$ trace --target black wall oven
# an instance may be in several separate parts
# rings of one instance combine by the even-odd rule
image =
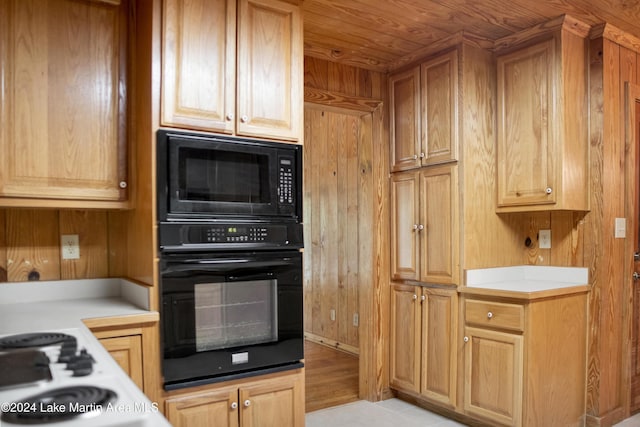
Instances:
[[[163,346],[164,353],[163,368],[165,388],[170,389],[249,375],[258,370],[262,372],[297,367],[303,357],[302,272],[302,260],[300,251],[262,251],[258,252],[190,253],[168,254],[161,259]]]
[[[157,171],[159,266],[164,388],[168,390],[300,367],[304,356],[303,319],[302,258],[300,250],[303,246],[302,217],[302,147],[298,145],[245,139],[216,135],[160,130],[157,135]]]

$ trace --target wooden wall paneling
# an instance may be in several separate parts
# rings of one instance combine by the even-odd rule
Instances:
[[[551,229],[551,216],[550,212],[534,212],[523,215],[523,219],[522,226],[523,226],[522,235],[525,236],[523,240],[528,238],[531,239],[531,243],[525,252],[525,257],[522,262],[522,263],[530,265],[551,265],[551,249],[543,249],[539,248],[539,239],[538,232],[542,229]]]
[[[339,145],[338,164],[338,205],[339,234],[341,237],[340,246],[338,250],[339,269],[338,298],[339,329],[338,341],[346,343],[357,348],[358,344],[357,326],[353,324],[354,315],[358,313],[358,294],[359,284],[358,247],[359,237],[358,232],[359,210],[358,198],[359,190],[359,175],[358,150],[360,143],[360,115],[346,115],[342,117],[344,121],[343,143]]]
[[[107,213],[103,211],[73,210],[60,210],[59,215],[59,236],[77,234],[79,238],[80,259],[60,259],[60,279],[65,280],[108,277],[108,244]]]
[[[14,282],[27,281],[32,273],[32,279],[39,280],[60,280],[60,244],[58,211],[52,210],[8,209],[6,213],[6,235],[8,282]]]
[[[338,63],[330,62],[328,69],[329,74],[328,77],[328,90],[331,92],[343,93],[348,95],[359,96],[357,89],[358,89],[357,80],[357,69],[354,67]]]
[[[587,399],[587,425],[609,425],[622,419],[625,411],[623,406],[627,398],[623,397],[621,388],[623,363],[622,321],[623,316],[624,256],[624,239],[615,239],[612,230],[615,218],[624,216],[624,174],[620,170],[625,161],[624,136],[621,99],[623,86],[620,78],[633,79],[636,73],[622,63],[624,55],[617,44],[598,35],[591,37],[590,52],[591,168],[591,210],[585,218],[585,262],[589,267],[592,287],[589,304],[589,333]]]
[[[128,212],[116,211],[107,212],[107,220],[108,272],[109,277],[127,277],[127,260],[128,256],[127,243],[127,236],[128,232],[127,223]]]
[[[0,208],[0,283],[7,281],[7,254],[6,233],[6,229],[5,210]]]
[[[570,266],[585,267],[584,252],[584,234],[585,222],[584,220],[585,212],[557,211],[559,212],[552,212],[550,224],[551,228],[551,237],[552,243],[551,247],[550,264],[557,266]]]
[[[600,228],[604,217],[603,190],[603,143],[604,99],[603,86],[604,64],[604,48],[602,38],[590,40],[589,92],[590,96],[590,164],[591,178],[590,182],[592,198],[590,211],[585,217],[585,263],[589,268],[589,276],[592,287],[589,297],[588,357],[587,364],[588,368],[586,410],[587,415],[596,418],[600,412],[600,401],[599,377],[600,373],[599,334],[599,321],[602,308],[601,300],[602,288],[598,275],[599,261],[603,255],[603,248],[599,243],[602,239]]]
[[[328,81],[329,75],[329,61],[307,56],[304,57],[304,84],[305,88],[311,88],[323,90],[328,90],[329,85]]]
[[[303,211],[304,237],[303,268],[304,308],[304,332],[312,331],[313,327],[313,315],[314,291],[313,286],[315,282],[314,275],[315,250],[317,239],[314,238],[314,228],[312,227],[314,215],[314,204],[305,203]],[[321,122],[322,116],[322,112],[318,110],[314,109],[305,108],[304,115],[304,138],[306,142],[303,151],[303,201],[308,202],[315,193],[316,195],[318,180],[314,176],[313,158],[317,155],[315,151],[316,144],[310,143],[317,137],[315,132]]]

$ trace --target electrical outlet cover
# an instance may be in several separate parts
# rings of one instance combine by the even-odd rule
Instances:
[[[61,249],[62,259],[68,260],[71,259],[80,259],[79,242],[79,237],[76,233],[75,235],[61,235]]]

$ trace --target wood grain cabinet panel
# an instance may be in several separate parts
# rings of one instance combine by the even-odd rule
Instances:
[[[457,289],[434,288],[396,284],[391,285],[390,374],[390,384],[392,388],[423,397],[433,402],[454,409],[456,404],[457,356],[456,348],[457,336]]]
[[[539,35],[534,44],[527,39],[510,44],[506,53],[498,40],[497,73],[498,116],[497,182],[498,190],[497,211],[504,212],[547,210],[589,210],[589,174],[588,147],[586,49],[585,37],[587,32],[584,25],[567,17],[572,22],[564,21],[541,41]]]
[[[394,174],[391,179],[391,222],[392,226],[391,241],[392,254],[391,259],[392,279],[418,280],[426,283],[457,284],[459,274],[459,246],[457,165],[448,164]]]
[[[393,172],[435,164],[458,160],[458,50],[453,50],[447,53],[439,55],[417,66],[389,77],[390,103],[391,167]]]
[[[299,6],[277,0],[238,0],[204,0],[190,1],[164,0],[165,11],[163,27],[163,52],[164,56],[161,97],[161,125],[233,134],[296,141],[300,139],[303,117],[303,66],[302,15]]]
[[[223,386],[215,385],[210,388],[195,392],[190,392],[170,397],[165,400],[165,415],[172,425],[176,427],[210,426],[233,427],[304,427],[304,373],[299,371],[279,375],[268,379],[247,379],[233,385]]]
[[[557,426],[584,426],[586,376],[587,294],[584,287],[560,295],[518,299],[506,299],[500,295],[471,295],[474,291],[470,288],[461,288],[465,318],[463,344],[464,348],[463,399],[463,409],[465,414],[493,425],[520,427]]]
[[[127,109],[128,25],[129,1],[125,0],[112,4],[88,1],[48,0],[0,1],[0,73],[3,77],[0,101],[0,120],[3,124],[0,130],[0,205],[8,206],[89,207],[126,207],[127,189]]]
[[[100,343],[104,346],[118,364],[129,376],[140,389],[144,391],[143,374],[142,343],[142,339],[141,335],[128,336],[100,339]]]

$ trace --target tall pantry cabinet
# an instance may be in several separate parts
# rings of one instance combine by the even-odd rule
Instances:
[[[460,397],[457,392],[459,356],[462,345],[458,337],[458,301],[457,286],[462,284],[461,247],[465,209],[469,209],[462,196],[465,180],[472,180],[473,168],[464,165],[465,153],[463,147],[477,145],[478,140],[492,141],[491,129],[494,65],[489,49],[461,36],[419,64],[389,76],[391,154],[391,256],[390,385],[393,390],[415,398],[456,411]]]

